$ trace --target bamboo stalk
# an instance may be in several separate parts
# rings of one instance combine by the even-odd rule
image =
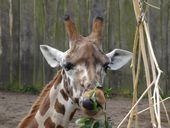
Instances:
[[[137,48],[139,44],[139,26],[137,26],[136,29],[134,42],[133,53],[132,64],[132,68],[133,84],[133,94],[132,105],[133,107],[137,100],[137,93],[138,83],[138,79],[140,71],[139,69],[140,69],[139,65],[137,65],[137,75],[136,72],[136,62]],[[131,113],[129,119],[127,128],[130,128],[131,127],[134,116],[136,115],[135,126],[138,127],[138,123],[137,123],[138,121],[136,111],[137,113],[137,105],[134,110]],[[138,22],[139,18],[140,11],[138,7],[137,9],[135,5],[134,8],[137,22]],[[133,0],[133,4],[137,4],[136,1]],[[139,55],[138,57],[138,64],[139,64]],[[138,50],[140,49],[139,47]]]
[[[133,5],[136,18],[137,21],[137,23],[141,15],[141,13],[138,1],[137,0],[133,0]]]
[[[142,14],[141,9],[139,5],[140,4],[140,0],[133,0],[134,9],[136,18],[137,21],[139,26],[137,27],[135,36],[133,52],[132,65],[133,85],[134,86],[133,99],[132,103],[133,107],[131,109],[128,113],[120,123],[117,128],[119,128],[123,123],[129,115],[131,115],[130,116],[127,128],[130,128],[132,124],[134,113],[137,107],[138,104],[142,98],[145,94],[145,93],[149,93],[148,94],[149,107],[148,106],[147,111],[149,109],[150,111],[151,120],[152,126],[153,127],[161,128],[161,122],[160,107],[160,103],[162,103],[163,107],[165,111],[168,122],[168,124],[170,124],[170,120],[164,103],[163,100],[162,101],[159,91],[159,85],[158,85],[162,71],[160,69],[153,50],[149,32],[149,28],[148,25],[144,19],[144,15],[143,17]],[[137,91],[138,79],[140,71],[140,55],[141,57],[140,53],[142,54],[142,58],[143,60],[146,78],[147,88],[143,94],[142,94],[138,100],[137,99]],[[148,48],[147,50],[146,49],[144,38],[144,31],[146,34],[146,36]],[[137,51],[138,49],[138,64],[136,68],[136,59]],[[154,84],[154,89],[153,94],[152,96],[152,91],[151,86],[153,86]],[[139,39],[139,48],[137,49],[137,45],[138,41],[137,39]],[[149,54],[149,58],[147,58],[147,51],[148,50]],[[152,73],[152,78],[153,80],[151,84],[151,74]],[[152,72],[151,73],[150,70],[149,69],[151,65],[151,68]],[[138,127],[137,122],[135,126],[136,127]],[[135,113],[137,116],[139,113],[138,111],[138,114]],[[135,103],[136,99],[138,101]],[[135,71],[136,69],[137,67],[137,71]],[[142,111],[146,111],[146,109]],[[141,49],[141,53],[140,51]]]
[[[140,72],[141,66],[140,68],[141,62],[141,50],[139,45],[138,56],[138,61],[137,65],[138,63],[137,68],[136,77],[134,85],[134,93],[133,97],[134,101],[133,99],[133,104],[132,107],[137,101],[138,92],[137,88],[138,90],[138,85]],[[138,117],[137,113],[138,109],[138,106],[136,106],[134,110],[134,112],[133,110],[130,116],[133,116],[128,119],[130,119],[131,118],[132,120],[135,115],[135,128],[138,128]],[[131,126],[131,124],[129,121],[128,123],[128,128],[132,127]]]
[[[158,128],[161,128],[161,123],[160,108],[160,99],[159,88],[159,84],[158,86],[159,81],[162,71],[160,69],[155,56],[152,46],[150,37],[147,23],[144,21],[144,26],[145,30],[148,43],[148,46],[150,50],[150,54],[151,54],[155,65],[158,72],[157,78],[156,78],[154,91],[153,96],[154,101],[155,105],[157,102],[157,104],[158,105],[154,106],[154,109],[158,125]]]
[[[133,94],[132,107],[137,101],[137,96],[138,90],[137,92],[138,87],[138,83],[139,79],[140,69],[141,57],[141,53],[139,45],[139,39],[138,26],[136,29],[134,43],[133,53],[132,64],[132,68],[133,84],[134,89],[133,87],[134,92],[133,90]],[[135,115],[135,128],[139,127],[138,126],[138,115],[136,114],[137,112],[137,105],[134,110],[131,113],[129,119],[127,128],[130,128],[134,117]],[[137,71],[135,71],[136,69],[136,61],[137,49],[138,51],[138,60],[137,67]]]
[[[152,77],[153,77],[153,79],[157,79],[157,76],[156,76],[156,68],[155,68],[155,64],[154,64],[153,57],[152,57],[151,50],[148,43],[148,52],[149,52],[150,62],[151,63]],[[159,125],[160,125],[160,120],[159,117],[160,115],[157,114],[157,112],[155,112],[155,115],[156,115],[156,119]],[[157,110],[155,109],[156,106],[155,106],[155,103],[157,104],[155,101],[157,100],[155,100],[155,96],[153,96],[153,100],[154,100],[154,106],[153,107],[154,107],[154,110]],[[146,31],[146,28],[145,28],[145,33],[148,33],[149,32],[148,27]],[[148,36],[149,36],[149,35]],[[148,38],[147,38],[148,39]],[[149,41],[148,41],[149,42]],[[155,92],[155,91],[154,91]],[[156,94],[156,93],[155,94]],[[159,95],[159,94],[158,94]],[[160,110],[159,110],[160,111]],[[159,127],[160,127],[160,126]]]
[[[143,25],[140,25],[139,27],[140,39],[140,43],[142,54],[144,65],[146,78],[147,86],[151,83],[151,79],[149,70],[149,66],[148,63],[149,65],[146,53],[146,50],[144,42],[144,36]],[[151,107],[150,110],[151,122],[153,127],[156,127],[155,115],[154,114],[154,109]],[[153,105],[153,102],[151,98],[152,96],[152,91],[150,88],[148,91],[148,96],[149,106],[151,106]]]
[[[148,60],[146,54],[146,50],[144,40],[144,32],[143,23],[144,19],[143,19],[141,24],[139,24],[139,39],[141,48],[142,54],[144,65],[146,78],[147,86],[150,85],[151,81],[151,79],[149,69]],[[142,13],[141,12],[139,5],[139,1],[133,0],[133,2],[136,18],[137,20],[137,22]],[[154,109],[151,107],[150,110],[151,122],[153,127],[156,127],[155,115],[154,114]],[[150,88],[148,91],[148,96],[149,106],[150,106],[154,105],[153,104],[153,102],[151,98],[152,96],[152,91]]]
[[[136,78],[135,85],[137,91],[138,88],[139,78],[141,66],[141,50],[139,45],[138,58],[138,62],[137,69]],[[136,128],[138,127],[138,117],[137,113],[138,109],[136,106],[136,110],[135,115],[136,113],[135,127]],[[136,94],[136,101],[134,102],[137,102],[137,98],[138,94]]]
[[[150,107],[148,107],[142,110],[137,113],[139,115],[146,111],[150,109]],[[168,97],[160,101],[160,103],[166,102],[165,101],[170,99],[170,97]],[[158,104],[154,104],[154,106],[156,105]],[[153,106],[152,105],[152,107],[153,107]]]
[[[152,82],[142,94],[135,104],[130,110],[119,124],[117,127],[117,128],[121,128],[120,127],[124,122],[133,110],[138,104],[142,99],[148,91],[153,85],[154,85],[155,81],[154,79]]]
[[[170,120],[166,107],[164,103],[165,99],[164,102],[161,96],[160,97],[160,101],[161,99],[160,103],[162,103],[162,105],[164,109],[168,123],[168,124],[170,128]],[[165,98],[168,99],[170,98],[170,97]],[[161,101],[162,101],[163,102],[161,102]]]
[[[160,10],[160,8],[147,2],[145,0],[144,3],[153,8]]]

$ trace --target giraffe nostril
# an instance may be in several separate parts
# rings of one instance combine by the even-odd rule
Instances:
[[[90,82],[86,83],[86,86],[85,86],[87,90],[92,89],[94,88],[93,84]]]
[[[88,83],[87,86],[87,88],[90,88],[91,87],[91,83]]]
[[[91,99],[86,99],[84,100],[83,100],[82,104],[85,109],[89,110],[93,110],[93,101],[89,100]]]

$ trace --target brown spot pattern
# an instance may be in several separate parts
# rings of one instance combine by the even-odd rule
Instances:
[[[71,97],[72,95],[73,97],[73,87],[71,87],[69,91]]]
[[[63,97],[66,101],[68,101],[68,97],[66,93],[62,88],[60,91],[60,92]]]
[[[45,128],[55,128],[55,123],[53,122],[52,121],[50,117],[49,117],[45,120],[44,124]]]
[[[58,75],[58,77],[56,79],[54,85],[55,83],[54,88],[55,86],[55,90],[59,84],[60,82],[61,84],[62,76],[63,75]],[[63,72],[62,70],[61,72]]]
[[[38,124],[35,118],[34,118],[29,125],[28,128],[38,128]]]
[[[78,104],[79,104],[79,98],[74,98],[74,102]]]
[[[67,92],[69,92],[68,85],[66,80],[64,80],[64,87]]]
[[[50,106],[50,100],[48,95],[47,95],[42,104],[40,107],[40,113],[43,117],[45,114],[48,110]]]
[[[77,109],[75,109],[71,114],[69,120],[71,121],[72,120],[75,113]]]
[[[70,78],[67,78],[68,83],[70,86]]]
[[[63,126],[59,125],[55,128],[65,128]]]
[[[96,95],[98,103],[102,105],[105,103],[106,103],[106,99],[105,98],[104,93],[101,89],[97,89],[96,91]]]
[[[68,83],[66,79],[64,81],[64,85],[65,91],[70,95],[68,96],[73,96],[73,87],[71,86],[72,87],[68,86]]]
[[[57,110],[55,111],[64,115],[65,113],[65,106],[58,101],[58,99],[56,99],[55,108]]]
[[[37,99],[32,106],[31,110],[21,121],[18,125],[19,128],[23,128],[28,127],[28,126],[33,119],[36,113],[39,109],[42,104],[42,103],[47,95],[48,95],[50,90],[53,86],[54,84],[59,85],[57,84],[61,83],[62,77],[61,72],[64,70],[62,70],[58,71],[58,72],[53,79],[54,80],[49,81],[51,82],[45,86],[40,95]]]

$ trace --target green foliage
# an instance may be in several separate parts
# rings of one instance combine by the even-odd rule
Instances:
[[[35,94],[39,93],[40,89],[33,86],[29,87],[27,87],[21,88],[18,90],[21,92],[28,92],[34,94]]]
[[[104,91],[104,93],[105,97],[109,99],[112,98],[113,89],[109,87],[105,87],[103,91]]]
[[[16,85],[12,85],[14,86],[8,85],[10,86],[6,86],[6,88],[0,88],[0,90],[10,91],[15,92],[28,93],[34,94],[38,94],[42,88],[43,87],[37,86],[33,86],[23,87],[19,87]]]
[[[125,86],[123,86],[119,88],[113,88],[112,93],[113,95],[118,96],[132,97],[133,91],[133,90]]]
[[[97,112],[101,110],[102,107],[98,104],[96,95],[95,91],[96,93],[96,88],[94,88],[91,93],[89,97],[90,101],[91,100],[93,104],[93,111]]]
[[[112,128],[111,120],[110,122],[109,119],[108,119],[106,114],[103,110],[104,114],[103,116],[104,118],[103,120],[95,119],[91,117],[83,117],[76,120],[76,125],[80,126],[78,127],[81,128]],[[101,87],[99,83],[100,82],[96,82],[96,88],[93,89],[90,93],[89,99],[92,101],[93,105],[93,111],[96,111],[97,112],[103,109],[103,107],[98,104],[96,94],[96,89],[97,87]],[[104,89],[105,95],[106,97],[110,97],[112,92],[112,88],[106,88]]]
[[[93,118],[85,117],[83,117],[76,120],[76,125],[80,126],[78,127],[81,128],[112,128],[112,124],[111,123],[108,119],[107,117],[107,120],[97,120]]]

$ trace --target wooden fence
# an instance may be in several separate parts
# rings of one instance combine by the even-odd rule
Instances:
[[[132,51],[135,29],[136,24],[135,19],[134,12],[131,0],[0,0],[0,45],[2,54],[0,56],[0,88],[7,88],[38,87],[43,85],[51,79],[56,71],[56,69],[50,68],[44,60],[40,52],[39,47],[40,44],[47,44],[63,51],[65,51],[68,47],[68,38],[64,27],[63,18],[64,14],[69,14],[75,22],[77,27],[81,34],[85,36],[89,34],[91,30],[91,24],[94,17],[100,15],[104,17],[105,21],[105,27],[103,35],[103,43],[104,51],[108,52],[115,48],[120,48]],[[169,77],[170,73],[170,31],[170,0],[148,0],[148,2],[160,8],[160,10],[149,7],[147,18],[150,26],[150,30],[155,52],[162,70],[164,71],[161,83],[160,83],[165,93],[170,92],[170,85],[169,87],[170,79]],[[123,93],[129,93],[132,87],[132,79],[130,65],[130,64],[118,71],[108,73],[105,84],[113,87],[116,89],[122,87]],[[141,85],[145,83],[142,80],[145,76],[141,74]]]

